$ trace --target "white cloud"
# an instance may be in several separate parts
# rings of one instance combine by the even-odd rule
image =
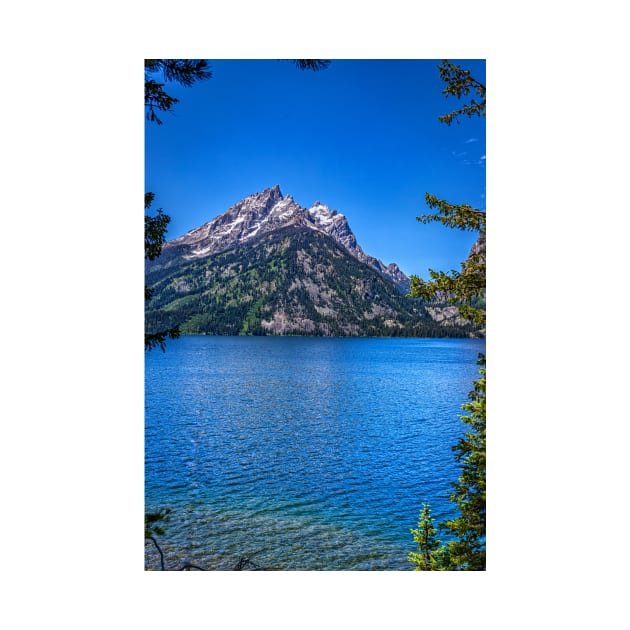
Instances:
[[[486,155],[484,154],[485,155],[481,156],[480,160],[484,160],[485,162],[486,158]]]
[[[475,138],[471,138],[467,140],[463,143],[467,144],[471,143],[476,142],[479,140]]]

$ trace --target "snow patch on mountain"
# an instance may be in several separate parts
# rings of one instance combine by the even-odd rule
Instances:
[[[311,219],[318,225],[328,227],[336,221],[344,220],[345,216],[336,212],[338,211],[331,211],[329,207],[318,200],[308,211]]]
[[[299,225],[325,233],[346,249],[352,256],[376,269],[379,273],[393,282],[404,292],[408,291],[409,279],[399,269],[395,263],[386,266],[379,260],[364,253],[348,224],[347,218],[336,210],[332,210],[324,203],[317,201],[308,209],[302,207],[289,195],[284,198],[278,185],[248,196],[211,221],[164,245],[163,252],[173,247],[184,248],[183,256],[187,259],[201,258],[225,251],[234,247],[251,241],[275,230],[292,225]]]

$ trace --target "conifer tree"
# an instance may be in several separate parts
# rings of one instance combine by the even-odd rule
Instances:
[[[410,295],[428,301],[445,301],[458,305],[461,316],[479,325],[485,326],[485,310],[477,307],[477,302],[485,296],[486,276],[486,213],[467,204],[453,204],[427,192],[424,197],[428,207],[438,212],[419,216],[416,219],[422,223],[439,222],[449,227],[467,231],[478,231],[480,235],[468,258],[461,263],[461,271],[446,272],[429,270],[431,280],[427,281],[412,275]],[[467,96],[474,90],[481,100],[477,102],[474,98],[466,105],[437,119],[449,125],[454,121],[459,122],[459,116],[471,117],[476,116],[485,117],[486,101],[486,87],[470,75],[470,71],[444,60],[439,67],[440,78],[448,84],[442,92],[446,97],[453,96],[459,98]]]
[[[439,525],[446,532],[456,537],[446,545],[433,551],[436,569],[426,559],[427,539],[419,541],[414,537],[420,548],[420,555],[424,554],[424,570],[485,570],[486,458],[486,382],[485,357],[480,353],[478,363],[480,367],[480,378],[474,382],[474,389],[469,395],[470,401],[461,407],[470,414],[459,418],[469,427],[453,449],[456,461],[461,465],[460,475],[449,498],[456,506],[460,516]],[[485,212],[466,204],[456,205],[426,193],[425,199],[430,208],[436,209],[438,213],[417,217],[422,222],[438,221],[449,227],[465,230],[479,231],[480,235],[468,258],[461,265],[461,272],[444,273],[430,270],[431,280],[427,282],[415,276],[411,276],[411,296],[427,299],[445,299],[457,305],[462,316],[478,324],[485,325],[485,310],[475,307],[476,300],[485,296],[486,249],[485,244],[486,221]],[[482,100],[474,101],[438,119],[449,125],[461,116],[485,116],[485,86],[471,76],[469,71],[444,60],[439,67],[441,79],[448,83],[443,92],[446,96],[466,97],[473,89]],[[415,562],[410,554],[410,561]]]
[[[168,215],[164,214],[161,207],[156,212],[156,216],[145,215],[145,260],[155,260],[161,253],[162,246],[165,240],[165,234],[170,218]],[[145,350],[151,350],[159,345],[164,352],[166,338],[175,339],[180,336],[179,327],[173,327],[153,333],[145,333]],[[154,199],[154,193],[145,193],[145,211],[149,209]],[[154,291],[145,285],[145,301],[151,300]]]
[[[480,378],[474,382],[474,388],[469,395],[470,401],[462,405],[462,409],[470,414],[459,417],[469,428],[452,448],[455,453],[455,459],[461,466],[459,480],[453,484],[453,492],[448,499],[457,506],[459,517],[434,526],[429,505],[425,503],[419,517],[418,530],[411,530],[419,552],[411,552],[407,558],[415,565],[415,570],[485,570],[486,566],[486,394],[485,359],[480,353],[478,362],[480,366]],[[444,545],[436,538],[438,527],[455,538]]]
[[[455,490],[449,498],[457,507],[459,517],[445,522],[443,528],[456,536],[454,540],[448,543],[447,553],[449,565],[456,570],[485,570],[486,564],[485,550],[486,536],[486,381],[484,356],[480,354],[478,362],[480,366],[480,378],[474,382],[474,389],[469,395],[470,401],[461,407],[470,414],[459,417],[467,425],[468,429],[453,448],[456,461],[462,466],[458,481],[453,484]]]
[[[180,100],[165,93],[164,87],[166,82],[175,81],[186,87],[192,86],[195,82],[211,78],[212,74],[206,59],[145,59],[145,99],[146,117],[148,121],[163,124],[156,112],[171,112],[173,107]],[[153,260],[160,255],[170,217],[160,208],[154,217],[145,213],[145,260]],[[175,339],[180,336],[179,326],[169,328],[152,333],[145,332],[145,350],[151,350],[158,346],[164,351],[166,338]],[[145,212],[149,209],[155,197],[154,192],[146,192],[145,197]],[[145,286],[145,301],[151,300],[152,291]],[[162,72],[163,83],[156,81],[151,75]]]
[[[425,502],[419,516],[418,529],[412,529],[411,531],[420,551],[416,552],[410,552],[408,558],[415,566],[415,571],[424,571],[443,570],[444,564],[444,557],[445,547],[441,546],[441,541],[436,538],[437,529],[434,524],[429,505]]]

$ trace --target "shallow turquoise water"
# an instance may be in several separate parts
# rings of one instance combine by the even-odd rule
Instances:
[[[168,505],[173,511],[164,536],[159,537],[169,569],[188,561],[210,569],[233,569],[240,556],[251,556],[259,565],[288,570],[410,570],[406,554],[415,548],[409,529],[415,527],[423,501],[430,502],[436,521],[455,515],[447,497],[458,474],[451,448],[464,428],[458,416],[478,373],[477,354],[486,350],[484,340],[273,337],[226,337],[192,336],[168,343],[166,354],[155,350],[146,354],[145,511]],[[147,544],[146,568],[159,568],[158,554]]]

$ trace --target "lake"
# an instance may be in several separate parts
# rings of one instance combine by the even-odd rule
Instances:
[[[165,556],[166,568],[176,568],[186,561],[213,570],[232,570],[241,557],[248,557],[261,566],[284,570],[413,570],[406,555],[416,547],[409,529],[416,527],[423,501],[430,503],[436,521],[457,516],[447,497],[459,473],[451,448],[465,428],[459,417],[478,373],[477,354],[485,351],[485,339],[425,339],[187,336],[168,343],[165,354],[158,349],[145,354],[145,511],[168,506],[172,511],[163,536],[157,537]],[[153,545],[146,544],[145,568],[159,569],[159,556]]]

